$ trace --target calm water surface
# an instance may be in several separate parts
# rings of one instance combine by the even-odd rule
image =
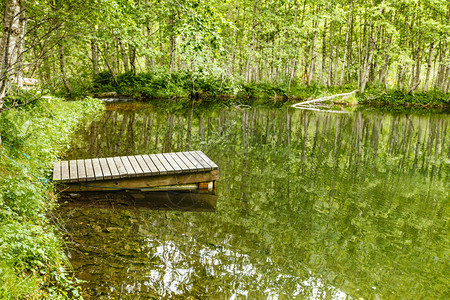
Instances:
[[[448,115],[421,116],[377,113],[369,110],[342,115],[286,109],[224,107],[216,109],[159,109],[149,105],[135,104],[108,104],[106,111],[79,130],[67,155],[70,159],[192,150],[201,150],[220,166],[220,175],[216,195],[121,193],[120,197],[113,193],[88,196],[89,201],[74,202],[59,209],[69,241],[69,255],[78,279],[86,280],[83,287],[86,299],[433,299],[449,298],[449,200],[450,132]]]

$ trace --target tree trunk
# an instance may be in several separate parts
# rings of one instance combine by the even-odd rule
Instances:
[[[60,42],[58,45],[59,55],[60,69],[63,82],[65,88],[68,94],[72,94],[72,90],[69,83],[66,73],[65,60],[65,54],[63,45]]]
[[[252,37],[250,45],[250,56],[248,60],[247,59],[246,74],[246,82],[251,82],[252,80],[252,72],[254,64],[255,56],[255,35],[256,19],[256,15],[257,5],[258,1],[255,0],[253,4],[253,11],[252,32]]]
[[[23,43],[23,38],[21,41],[21,35],[22,31],[20,21],[21,13],[23,9],[21,0],[6,0],[3,18],[3,31],[0,43],[0,59],[1,57],[0,66],[0,113],[1,113],[5,97],[12,84],[17,71],[16,67],[19,55],[21,54],[19,52],[22,48],[21,43]],[[0,146],[1,144],[1,136],[0,138]]]
[[[91,40],[92,63],[93,71],[93,75],[95,75],[99,73],[98,60],[98,51],[97,47],[98,47],[94,39]]]
[[[169,41],[170,43],[170,61],[169,68],[170,72],[171,72],[175,71],[176,67],[176,41],[174,32],[175,22],[175,13],[172,13],[169,19],[168,24],[170,35]]]
[[[136,48],[134,46],[130,45],[129,46],[129,52],[130,60],[131,72],[134,74],[136,74]]]
[[[332,70],[333,64],[333,22],[330,22],[330,36],[329,55],[329,61],[328,80],[328,86],[331,86],[333,83],[332,77],[333,75],[333,68]]]
[[[367,59],[363,65],[363,74],[361,80],[361,85],[360,92],[363,93],[365,89],[367,82],[369,78],[370,69],[372,62],[375,45],[378,32],[378,28],[379,27],[375,26],[375,31],[371,40],[372,40]]]
[[[315,21],[315,26],[312,43],[311,57],[310,68],[308,74],[307,84],[308,86],[310,85],[314,75],[315,65],[315,56],[316,58],[315,48],[317,35],[317,31],[318,21]]]
[[[321,77],[322,75],[322,81],[323,85],[327,85],[326,84],[327,77],[325,73],[326,67],[326,41],[327,23],[327,19],[325,19],[324,24],[323,34],[322,39],[323,37],[322,46],[322,72]]]
[[[348,49],[349,36],[350,30],[351,19],[352,7],[350,7],[348,15],[347,27],[345,43],[344,49],[344,53],[342,67],[340,79],[339,84],[339,86],[342,86],[344,77],[346,61]],[[352,4],[353,3],[349,4],[352,5]]]
[[[123,44],[119,39],[118,42],[120,49],[121,54],[123,62],[124,70],[125,72],[129,72],[129,67],[128,56],[126,52],[126,50]]]
[[[421,60],[421,54],[422,48],[420,44],[419,44],[416,55],[416,61],[415,65],[412,70],[413,70],[411,74],[411,81],[410,92],[411,92],[415,91],[420,83]]]
[[[18,40],[18,44],[17,63],[15,67],[15,70],[16,76],[15,76],[18,87],[22,88],[23,86],[23,71],[24,67],[23,62],[23,56],[25,44],[24,42],[25,38],[26,30],[26,26],[27,22],[25,14],[25,9],[21,9],[19,20],[19,27],[20,31]]]
[[[434,44],[434,42],[432,42],[431,41],[428,55],[427,70],[426,77],[424,85],[423,90],[424,91],[426,92],[428,89],[428,85],[431,71],[432,65],[432,56]]]

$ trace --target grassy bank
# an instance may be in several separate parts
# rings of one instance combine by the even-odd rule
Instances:
[[[0,299],[73,299],[79,297],[79,292],[75,285],[75,281],[71,278],[69,264],[62,250],[62,243],[51,219],[51,212],[56,200],[51,182],[47,181],[51,175],[52,162],[57,160],[59,154],[67,149],[72,133],[83,117],[100,109],[101,104],[98,100],[88,99],[81,101],[66,102],[59,99],[42,99],[22,108],[3,112],[0,116],[0,132],[4,143],[0,148]]]
[[[236,79],[223,79],[211,75],[195,76],[187,71],[172,72],[158,72],[142,73],[134,74],[130,72],[113,77],[110,72],[102,72],[95,77],[90,91],[95,95],[112,92],[124,96],[143,100],[155,98],[192,98],[197,99],[218,98],[223,100],[228,99],[238,99],[248,104],[261,103],[274,103],[278,105],[285,103],[290,103],[358,90],[356,85],[346,85],[339,87],[335,86],[329,87],[314,85],[309,86],[292,80],[291,85],[284,83],[275,84],[265,83],[246,83],[242,80]],[[382,88],[369,86],[365,93],[356,95],[358,103],[375,106],[393,106],[439,108],[448,108],[450,104],[449,94],[434,91],[415,93],[409,93],[398,90],[386,90]]]

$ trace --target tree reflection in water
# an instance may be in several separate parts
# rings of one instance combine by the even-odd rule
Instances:
[[[137,109],[125,110],[116,107],[80,130],[69,152],[70,158],[110,156],[193,150],[202,150],[221,167],[216,211],[168,211],[141,209],[110,209],[95,207],[62,207],[60,211],[75,245],[70,250],[72,263],[79,278],[85,279],[86,295],[106,299],[115,296],[123,299],[174,298],[254,299],[329,298],[441,298],[446,293],[448,262],[446,257],[448,213],[449,123],[446,115],[419,116],[358,112],[347,115],[335,115],[284,109],[240,109],[164,111],[150,106],[142,106]]]

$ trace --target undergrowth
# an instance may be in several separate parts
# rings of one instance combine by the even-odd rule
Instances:
[[[238,99],[248,104],[268,104],[276,106],[318,98],[331,95],[350,92],[358,89],[357,85],[330,86],[330,87],[314,84],[308,86],[302,82],[292,81],[291,86],[286,83],[246,82],[242,79],[217,77],[210,74],[193,78],[192,74],[186,71],[169,72],[162,70],[151,72],[134,74],[130,72],[120,74],[115,78],[108,71],[100,73],[93,79],[92,88],[88,91],[96,95],[106,92],[113,92],[123,96],[131,97],[141,100],[156,99],[176,99],[183,98],[198,99],[202,101],[217,101],[222,102],[232,99]],[[392,106],[436,108],[445,108],[450,106],[449,94],[436,91],[408,93],[400,90],[390,90],[386,91],[384,87],[374,86],[369,86],[364,93],[345,99],[343,104],[354,104],[359,103],[374,106]]]
[[[62,250],[62,243],[57,231],[49,218],[52,209],[55,205],[55,198],[50,180],[52,164],[61,152],[67,149],[73,131],[85,115],[96,111],[102,106],[98,100],[86,99],[79,101],[67,102],[55,98],[50,100],[42,99],[21,108],[3,112],[0,116],[0,132],[4,143],[0,148],[0,299],[76,299],[81,297],[74,278],[70,274],[70,265]]]
[[[436,108],[446,108],[450,107],[450,93],[444,93],[440,91],[418,92],[410,93],[400,90],[386,90],[375,87],[374,88],[370,88],[363,94],[358,94],[358,102],[362,104],[374,106],[411,107]]]

